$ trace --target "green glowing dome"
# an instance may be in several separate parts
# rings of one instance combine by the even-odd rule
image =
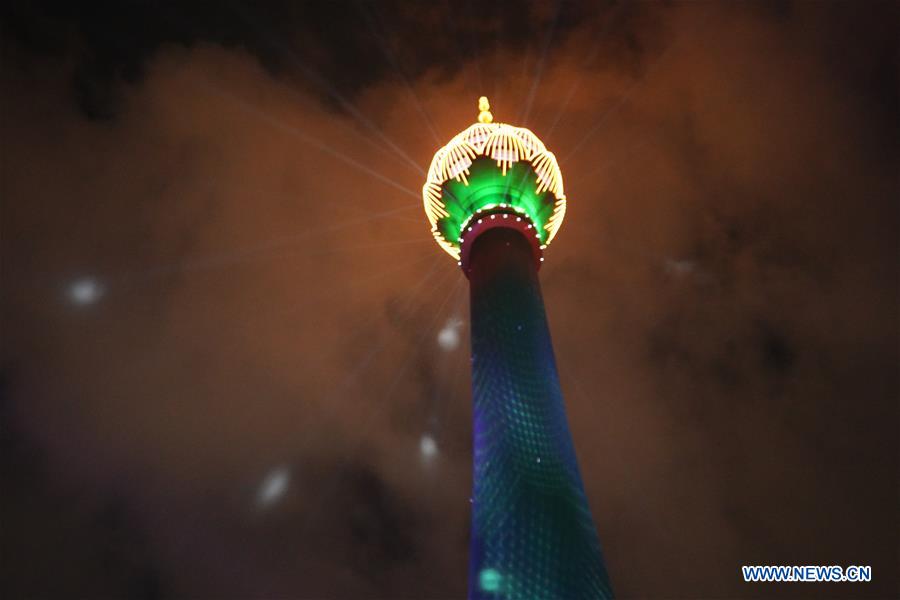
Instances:
[[[472,221],[494,213],[506,213],[527,221],[534,230],[541,249],[550,244],[564,219],[566,204],[562,176],[555,157],[531,130],[500,123],[493,123],[487,99],[483,97],[479,100],[479,121],[457,135],[448,144],[437,151],[429,169],[423,191],[424,205],[436,242],[455,259],[460,260],[460,246]]]

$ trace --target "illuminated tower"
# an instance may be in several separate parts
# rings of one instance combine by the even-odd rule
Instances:
[[[600,546],[582,484],[567,421],[538,276],[544,249],[550,244],[564,219],[566,203],[561,174],[554,156],[530,130],[493,122],[487,97],[479,99],[479,121],[460,133],[434,155],[423,190],[425,208],[436,242],[459,263],[470,282],[474,440],[474,461],[469,586],[469,598],[527,598],[570,599],[613,597]]]

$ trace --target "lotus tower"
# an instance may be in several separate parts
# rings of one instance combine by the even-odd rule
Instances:
[[[599,540],[583,487],[567,419],[538,275],[546,250],[556,236],[567,212],[562,175],[554,155],[531,130],[493,121],[488,99],[479,98],[479,119],[435,153],[423,189],[424,208],[435,240],[459,264],[470,283],[470,309],[473,415],[473,482],[469,582],[469,598],[552,599],[612,598],[612,592]]]

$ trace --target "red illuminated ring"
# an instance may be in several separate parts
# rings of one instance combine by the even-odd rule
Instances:
[[[531,246],[536,269],[539,270],[541,265],[543,252],[541,248],[541,242],[537,236],[537,230],[528,217],[518,214],[499,209],[495,212],[485,212],[470,221],[461,234],[460,251],[460,265],[463,271],[468,275],[469,267],[470,251],[476,238],[487,230],[499,227],[503,227],[520,231],[529,242]]]

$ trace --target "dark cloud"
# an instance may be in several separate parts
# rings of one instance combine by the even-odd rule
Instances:
[[[86,117],[97,119],[111,118],[121,110],[121,84],[136,83],[144,77],[147,64],[165,44],[193,45],[211,43],[244,51],[255,57],[274,77],[291,79],[341,110],[339,98],[352,99],[369,86],[383,80],[400,82],[414,79],[432,70],[444,78],[460,72],[484,48],[498,46],[512,51],[535,50],[554,37],[559,40],[590,15],[609,13],[624,33],[621,40],[607,32],[610,46],[619,44],[637,57],[641,49],[629,26],[640,9],[615,9],[602,3],[552,3],[533,5],[526,2],[486,3],[427,3],[352,1],[324,2],[213,2],[193,0],[189,2],[121,2],[101,1],[75,6],[68,2],[14,2],[7,6],[6,31],[33,53],[74,57],[73,92]],[[72,38],[79,40],[73,52]]]
[[[417,191],[435,146],[473,121],[476,96],[488,92],[499,120],[523,118],[561,159],[571,210],[541,272],[576,448],[616,590],[625,597],[891,596],[897,593],[898,354],[897,205],[898,113],[896,3],[581,4],[183,3],[135,3],[73,8],[67,3],[11,4],[4,15],[2,94],[2,430],[3,520],[3,590],[34,597],[460,597],[466,584],[470,440],[465,280],[429,237]],[[872,564],[875,581],[865,586],[749,586],[739,582],[739,566],[745,564]],[[260,488],[272,472],[289,474],[271,506],[259,504]],[[459,346],[439,344],[438,332],[461,318]],[[437,442],[437,455],[425,459],[419,446],[425,433]],[[73,293],[77,282],[90,282],[97,294]]]
[[[0,502],[3,524],[0,546],[5,559],[0,567],[0,577],[5,593],[13,597],[126,596],[130,598],[152,599],[162,597],[167,592],[159,564],[149,549],[141,520],[134,515],[129,500],[110,495],[102,500],[54,485],[46,454],[36,447],[27,432],[21,430],[11,401],[14,392],[4,380],[0,385],[0,471],[5,491]]]

